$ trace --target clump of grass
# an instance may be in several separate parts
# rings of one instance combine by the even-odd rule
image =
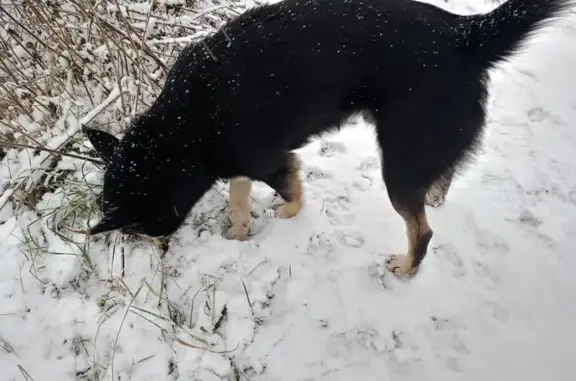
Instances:
[[[82,126],[88,124],[117,133],[123,131],[131,117],[148,107],[160,90],[171,63],[185,45],[214,31],[223,23],[243,11],[244,3],[222,0],[188,1],[178,5],[161,5],[155,0],[143,4],[134,0],[116,0],[101,2],[90,0],[19,0],[0,6],[0,137],[3,163],[10,173],[11,181],[0,189],[0,209],[11,206],[19,213],[34,211],[38,218],[25,229],[24,242],[28,257],[33,260],[41,253],[48,253],[48,234],[71,246],[87,269],[94,269],[88,251],[88,242],[70,233],[69,227],[82,228],[99,213],[100,184],[86,180],[86,170],[97,173],[103,169],[103,162],[86,148],[86,139],[79,132]],[[58,199],[60,203],[48,202],[46,198]]]
[[[0,137],[0,146],[3,159],[14,171],[8,188],[0,198],[0,209],[11,202],[17,207],[33,208],[37,201],[53,187],[46,183],[64,155],[101,164],[101,159],[85,155],[84,139],[79,133],[81,125],[89,124],[117,133],[122,132],[131,118],[149,106],[160,91],[171,63],[187,43],[201,38],[214,31],[224,22],[243,11],[244,3],[225,0],[188,1],[184,4],[162,4],[157,1],[116,0],[106,1],[80,0],[15,0],[0,7]]]

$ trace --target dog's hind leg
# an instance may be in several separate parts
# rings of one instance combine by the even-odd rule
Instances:
[[[416,190],[410,191],[405,190],[400,191],[393,188],[388,190],[392,205],[405,221],[408,244],[407,255],[393,255],[388,259],[386,264],[388,269],[395,274],[401,276],[409,276],[415,274],[426,254],[428,245],[432,237],[433,233],[428,223],[424,207],[424,195]]]
[[[425,198],[426,205],[433,207],[439,207],[445,202],[446,196],[450,188],[451,183],[454,175],[454,170],[450,170],[445,174],[443,175],[431,186],[426,194],[426,200]]]
[[[250,229],[251,219],[251,198],[252,180],[244,177],[237,177],[230,180],[229,194],[231,210],[231,219],[232,225],[226,234],[226,238],[243,241],[247,240]]]
[[[295,153],[287,153],[286,158],[283,165],[279,168],[271,175],[262,180],[278,193],[284,199],[285,203],[278,208],[277,212],[277,216],[281,218],[291,218],[298,214],[303,207],[303,187],[299,172],[301,163],[298,157]]]
[[[414,275],[417,271],[426,254],[428,246],[433,234],[426,217],[425,206],[426,193],[436,179],[445,171],[446,167],[441,160],[430,160],[430,153],[427,144],[428,137],[420,135],[418,120],[411,120],[403,117],[400,121],[388,119],[378,123],[377,127],[379,143],[382,149],[382,174],[390,200],[395,210],[404,219],[408,244],[407,255],[392,255],[387,261],[386,266],[390,271],[399,276],[407,276]]]
[[[410,91],[402,97],[393,99],[393,103],[374,110],[378,142],[382,151],[382,174],[391,201],[395,209],[405,221],[408,241],[407,256],[393,256],[387,263],[388,269],[401,276],[415,274],[425,257],[433,233],[426,217],[425,203],[439,204],[433,199],[427,198],[427,193],[438,196],[441,202],[446,195],[451,183],[454,169],[469,158],[480,138],[485,119],[485,111],[483,107],[486,91],[481,77],[466,73],[449,81],[442,79],[437,82],[433,81]],[[454,111],[445,112],[446,108]]]

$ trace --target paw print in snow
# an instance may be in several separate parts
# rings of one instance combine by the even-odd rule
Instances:
[[[569,193],[568,198],[569,199],[571,203],[576,204],[576,189],[572,189]]]
[[[459,373],[465,371],[467,357],[470,353],[463,337],[466,328],[463,324],[451,319],[432,316],[431,323],[426,329],[429,339],[430,346],[433,353],[437,360],[441,362],[444,366],[454,372]]]
[[[324,141],[321,145],[319,155],[321,156],[332,157],[337,155],[340,154],[346,153],[346,148],[345,143],[332,141],[332,142],[328,141]]]
[[[360,177],[360,179],[353,181],[353,186],[357,189],[361,191],[365,191],[369,189],[373,185],[374,181],[373,176],[375,175],[371,172],[379,171],[380,166],[377,158],[372,156],[362,161],[358,167],[357,166],[357,171]],[[377,176],[380,176],[379,172]]]
[[[309,166],[306,171],[305,178],[307,182],[312,182],[320,180],[330,179],[333,177],[331,173],[319,167],[313,166]]]
[[[359,326],[348,331],[332,333],[328,339],[327,348],[328,352],[331,356],[345,359],[350,362],[364,361],[368,357],[375,357],[385,352],[386,348],[386,343],[377,330],[372,327],[366,326]]]
[[[499,275],[492,270],[490,266],[482,262],[478,261],[473,264],[474,273],[475,277],[483,283],[487,285],[492,287],[497,286],[500,281]]]
[[[308,247],[306,253],[316,256],[320,254],[327,256],[334,252],[334,245],[331,239],[325,233],[321,232],[319,233],[315,233],[310,236],[309,241]]]
[[[485,300],[483,304],[481,305],[480,309],[481,315],[483,315],[486,320],[495,320],[499,322],[504,324],[508,322],[510,318],[510,314],[507,308],[498,302],[493,301],[489,300]]]
[[[343,196],[332,194],[328,194],[322,198],[323,204],[322,210],[328,218],[329,222],[333,225],[351,225],[356,215],[353,211],[352,204],[348,196]]]
[[[373,181],[369,176],[361,174],[361,179],[355,180],[353,181],[352,186],[356,189],[363,192],[368,190],[372,185]]]
[[[387,351],[388,357],[387,362],[391,371],[403,374],[417,370],[416,365],[422,362],[420,351],[420,348],[415,340],[406,333],[396,329],[391,332],[391,337],[387,341]]]
[[[456,278],[462,278],[466,273],[466,268],[463,261],[461,256],[458,253],[455,247],[449,244],[441,244],[437,246],[432,248],[432,252],[439,258],[441,267],[443,271],[451,273],[452,276]]]
[[[521,214],[518,219],[518,221],[525,225],[535,228],[539,227],[542,223],[542,220],[537,216],[532,213],[528,210],[524,210]]]
[[[355,248],[361,248],[364,244],[364,240],[363,235],[359,232],[351,232],[345,233],[341,230],[337,230],[333,233],[336,238],[342,245]]]
[[[374,156],[370,156],[362,161],[358,167],[357,170],[363,173],[379,169],[380,165],[378,159]]]
[[[502,237],[492,232],[479,230],[476,234],[476,245],[478,252],[484,255],[490,255],[499,256],[508,253],[510,249],[510,246],[506,240]]]

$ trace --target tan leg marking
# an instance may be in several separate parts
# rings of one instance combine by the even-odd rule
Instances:
[[[428,244],[432,236],[432,231],[428,223],[425,213],[414,215],[409,213],[405,213],[401,215],[405,220],[408,243],[408,251],[407,255],[394,255],[389,258],[386,263],[388,270],[399,276],[411,276],[416,273],[420,264],[426,253]]]
[[[231,210],[231,219],[232,225],[226,234],[226,239],[234,239],[242,241],[247,240],[250,229],[251,221],[251,196],[252,182],[249,178],[237,177],[230,180],[229,195]]]
[[[301,166],[301,162],[295,154],[291,156],[290,169],[286,181],[288,188],[288,192],[291,196],[291,201],[280,206],[277,213],[277,216],[282,219],[291,218],[298,214],[303,207],[304,202],[303,197],[303,186],[299,171]]]

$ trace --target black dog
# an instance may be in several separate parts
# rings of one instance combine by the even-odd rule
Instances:
[[[425,256],[432,233],[425,214],[425,203],[437,205],[442,203],[455,171],[470,158],[480,139],[485,120],[488,70],[517,51],[530,34],[571,6],[573,0],[511,0],[486,15],[458,16],[428,4],[405,0],[287,0],[249,10],[200,43],[187,47],[171,69],[164,88],[151,108],[135,120],[121,142],[105,132],[84,129],[96,149],[109,164],[104,177],[103,218],[90,232],[95,234],[118,229],[127,232],[155,237],[169,235],[180,227],[191,208],[218,179],[231,179],[232,226],[229,237],[247,239],[250,222],[250,192],[252,180],[262,181],[278,192],[287,202],[280,211],[280,217],[290,217],[298,213],[303,204],[298,159],[292,151],[304,145],[311,137],[339,126],[352,114],[365,113],[375,123],[377,139],[382,151],[382,174],[393,206],[406,222],[408,241],[408,256],[392,256],[386,266],[397,275],[413,275]]]

